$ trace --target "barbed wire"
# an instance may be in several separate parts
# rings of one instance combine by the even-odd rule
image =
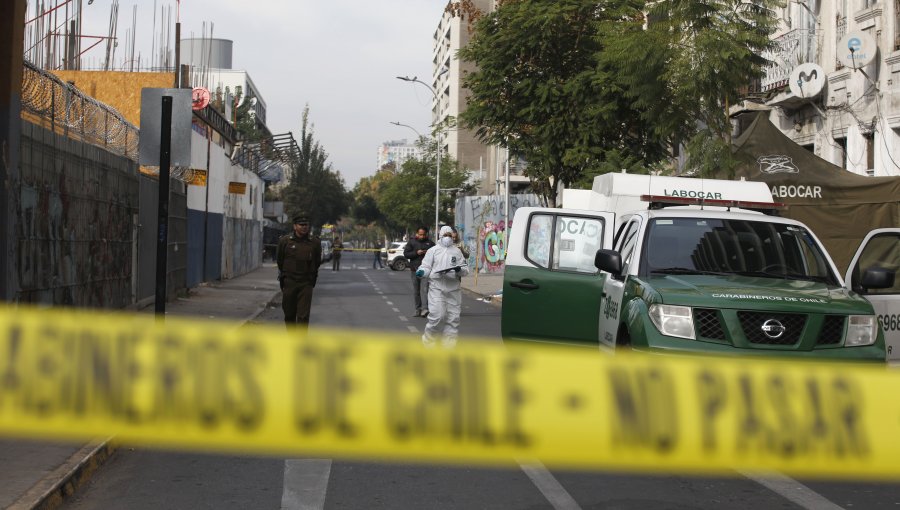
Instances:
[[[24,67],[22,87],[22,106],[24,111],[50,123],[51,130],[62,133],[69,137],[79,139],[135,161],[138,159],[139,130],[113,108],[85,94],[72,85],[64,82],[56,76],[26,61]]]

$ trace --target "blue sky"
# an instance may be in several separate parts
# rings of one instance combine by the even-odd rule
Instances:
[[[412,125],[421,132],[427,131],[430,120],[431,93],[421,85],[402,82],[394,77],[401,75],[424,77],[427,83],[431,74],[432,37],[448,0],[181,0],[182,37],[201,36],[203,22],[214,24],[214,37],[234,40],[233,68],[247,70],[265,98],[268,109],[268,125],[274,133],[289,131],[299,132],[302,109],[308,103],[316,137],[330,156],[329,161],[342,173],[349,188],[360,178],[375,173],[377,147],[385,140],[415,137],[409,129],[388,124],[392,120]],[[154,5],[152,0],[120,0],[118,25],[119,51],[123,51],[125,31],[132,27],[132,7],[138,4],[137,47],[143,58],[150,55]],[[83,33],[93,35],[107,35],[111,0],[94,0],[91,6],[84,2]],[[157,13],[162,5],[175,5],[175,0],[157,0]],[[103,55],[102,43],[93,51],[97,60]]]

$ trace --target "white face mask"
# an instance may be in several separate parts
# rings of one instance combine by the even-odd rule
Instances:
[[[442,246],[446,247],[450,247],[453,243],[453,239],[449,236],[445,236],[440,239],[440,242]]]

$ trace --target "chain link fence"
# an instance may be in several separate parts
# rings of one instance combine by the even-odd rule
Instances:
[[[138,157],[139,130],[112,107],[86,95],[71,84],[66,83],[48,71],[41,69],[26,61],[23,77],[22,92],[22,100],[23,114],[29,114],[39,119],[41,124],[48,127],[53,131],[84,142],[104,148],[108,151],[136,161]]]

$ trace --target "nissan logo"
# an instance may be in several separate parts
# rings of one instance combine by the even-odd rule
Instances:
[[[761,329],[766,336],[772,339],[776,339],[781,337],[785,333],[786,329],[784,325],[779,321],[775,319],[770,319],[765,321],[761,327]]]

